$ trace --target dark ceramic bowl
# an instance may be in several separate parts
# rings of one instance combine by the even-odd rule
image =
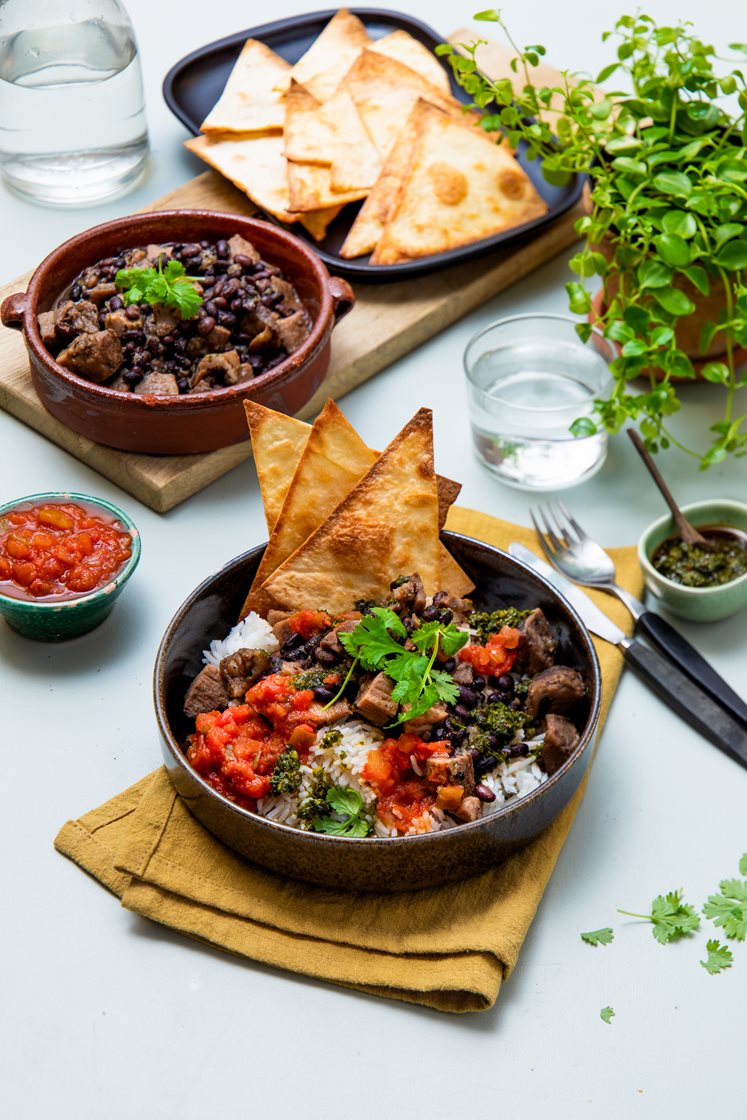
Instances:
[[[0,592],[0,614],[12,628],[26,637],[40,641],[61,641],[80,636],[96,628],[107,618],[139,562],[141,551],[140,535],[132,520],[121,509],[102,499],[74,492],[51,491],[19,498],[0,506],[0,517],[26,504],[37,505],[42,503],[52,505],[70,502],[80,502],[97,508],[118,521],[130,535],[132,541],[131,556],[107,584],[93,591],[69,599],[53,601],[18,598]]]
[[[547,581],[504,552],[471,538],[444,531],[441,538],[479,587],[473,598],[488,610],[513,605],[523,608],[541,606],[559,638],[558,661],[581,671],[589,685],[588,712],[578,748],[559,770],[536,790],[478,821],[428,835],[391,838],[352,839],[302,831],[257,816],[221,797],[188,766],[182,747],[192,729],[182,710],[185,691],[202,666],[201,653],[212,639],[224,637],[238,617],[248,587],[264,551],[264,545],[238,557],[199,586],[179,609],[162,639],[155,666],[154,697],[164,760],[172,782],[192,813],[216,837],[248,859],[281,874],[331,887],[362,891],[390,892],[432,887],[479,873],[535,838],[558,816],[578,788],[591,758],[600,709],[601,682],[598,662],[589,634],[576,613]]]
[[[329,365],[331,331],[356,300],[348,282],[331,275],[313,250],[293,235],[264,221],[205,210],[174,210],[132,215],[99,225],[73,237],[50,253],[34,272],[26,292],[8,296],[0,310],[3,325],[23,331],[34,386],[44,406],[65,425],[99,443],[125,450],[153,454],[184,454],[210,451],[239,442],[247,436],[243,401],[249,399],[290,415],[298,412],[319,387]],[[277,366],[247,383],[193,395],[165,397],[116,391],[82,378],[57,364],[42,342],[37,315],[50,309],[82,269],[125,248],[163,242],[226,238],[237,232],[252,242],[265,260],[279,267],[297,290],[312,319],[312,331],[298,350]]]

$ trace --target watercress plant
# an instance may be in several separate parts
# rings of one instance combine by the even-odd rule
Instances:
[[[517,55],[511,64],[518,80],[490,80],[478,71],[474,54],[480,43],[436,48],[448,57],[457,79],[483,112],[482,125],[487,131],[502,130],[512,146],[525,141],[527,158],[540,160],[545,179],[561,186],[576,172],[588,176],[591,206],[575,227],[587,243],[569,262],[579,279],[567,285],[571,312],[588,317],[593,307],[587,280],[602,278],[605,302],[596,310],[598,327],[622,349],[611,368],[616,382],[609,399],[596,401],[596,419],[578,419],[572,429],[575,435],[593,434],[599,424],[612,434],[633,420],[651,451],[675,445],[700,459],[701,468],[747,452],[747,401],[742,401],[747,376],[739,376],[736,348],[747,346],[747,87],[739,62],[724,61],[684,23],[660,27],[648,14],[624,15],[602,39],[616,43],[615,57],[595,78],[563,71],[561,83],[549,87],[533,80],[532,72],[546,52],[542,46],[516,47],[498,10],[487,10],[473,18],[500,24]],[[709,430],[710,446],[696,450],[686,447],[670,432],[669,419],[681,406],[676,381],[697,376],[692,360],[703,359],[700,376],[724,388],[724,417]],[[698,300],[712,296],[694,355],[686,350],[682,336]],[[601,93],[599,86],[613,78],[622,88]],[[732,43],[729,50],[747,57],[746,44]],[[592,327],[584,321],[576,329],[587,339]]]

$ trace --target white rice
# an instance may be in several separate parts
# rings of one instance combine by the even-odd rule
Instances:
[[[255,612],[249,612],[247,616],[232,629],[225,638],[213,640],[208,649],[203,651],[203,663],[217,666],[222,659],[235,653],[244,648],[274,653],[279,647],[278,641],[268,623]]]

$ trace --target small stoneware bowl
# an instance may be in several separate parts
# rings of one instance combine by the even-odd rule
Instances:
[[[95,441],[118,449],[153,454],[185,454],[210,451],[242,441],[247,433],[243,401],[249,399],[287,414],[296,414],[320,386],[330,361],[330,338],[333,327],[352,307],[356,299],[347,281],[331,276],[317,255],[300,238],[266,222],[237,215],[204,210],[174,210],[132,215],[96,226],[66,241],[45,258],[33,275],[26,292],[8,296],[0,310],[3,325],[23,331],[33,384],[44,406],[65,425]],[[243,384],[202,393],[167,397],[118,391],[81,378],[58,364],[42,342],[37,316],[52,307],[82,269],[124,249],[161,242],[227,238],[236,232],[252,242],[264,260],[276,265],[294,286],[312,319],[311,333],[294,353],[270,370]]]
[[[237,557],[198,587],[178,610],[161,641],[154,672],[154,698],[165,764],[174,786],[196,818],[215,836],[250,861],[284,875],[330,887],[358,891],[390,892],[428,888],[483,872],[537,836],[557,817],[576,791],[591,760],[599,717],[601,686],[598,661],[588,631],[568,603],[546,581],[516,559],[482,542],[446,531],[441,538],[480,589],[472,597],[481,607],[491,610],[511,605],[521,608],[542,607],[559,639],[558,662],[580,670],[588,685],[588,708],[578,747],[558,771],[528,795],[479,820],[431,834],[391,838],[356,839],[303,831],[256,815],[223,798],[189,766],[183,750],[194,724],[182,714],[186,689],[202,667],[202,652],[212,639],[224,637],[237,621],[247,590],[264,551],[264,545]]]
[[[728,617],[747,606],[747,574],[723,584],[702,588],[691,588],[676,583],[665,577],[654,568],[650,559],[658,546],[669,537],[676,535],[677,531],[671,515],[666,515],[653,523],[643,532],[638,545],[638,556],[647,588],[660,604],[677,616],[697,622],[715,621]],[[696,528],[730,527],[747,533],[747,505],[731,500],[712,500],[693,503],[682,507],[684,514]]]
[[[26,637],[41,641],[59,641],[77,637],[94,629],[105,620],[138,564],[141,551],[139,532],[130,518],[121,509],[102,499],[79,493],[52,491],[19,498],[0,506],[0,518],[23,505],[54,504],[81,502],[98,509],[119,521],[132,538],[131,556],[108,584],[89,593],[60,601],[51,601],[17,598],[0,592],[0,613],[11,627]]]

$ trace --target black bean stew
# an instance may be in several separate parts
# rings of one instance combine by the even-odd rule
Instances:
[[[277,267],[265,262],[251,243],[237,234],[227,239],[194,243],[167,243],[124,250],[83,270],[53,310],[38,315],[42,340],[61,365],[80,376],[118,391],[167,396],[201,393],[246,382],[278,365],[301,346],[311,330],[311,319],[294,288]],[[193,317],[184,317],[178,307],[154,301],[132,302],[129,294],[117,281],[118,272],[136,268],[163,270],[171,260],[178,262],[193,281],[201,301]]]

